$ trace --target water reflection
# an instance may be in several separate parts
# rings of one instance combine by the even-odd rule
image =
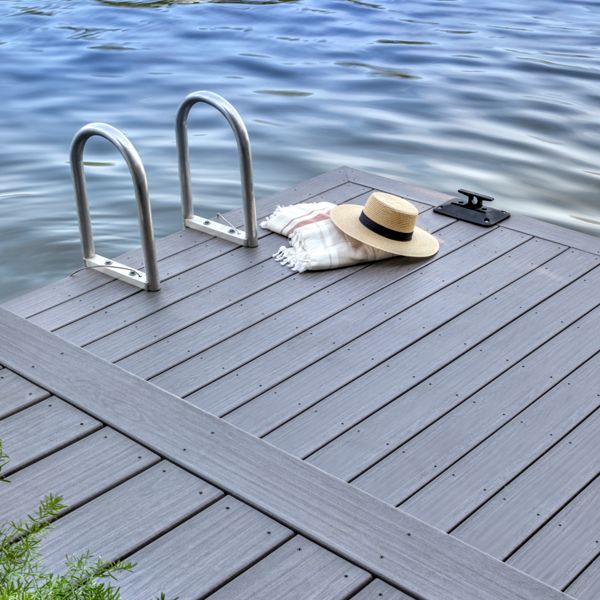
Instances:
[[[409,0],[401,3],[354,0],[79,0],[5,0],[0,3],[1,36],[0,199],[0,299],[77,269],[81,257],[67,155],[72,134],[87,121],[107,121],[126,132],[142,156],[148,176],[157,237],[180,228],[177,167],[173,129],[175,109],[187,92],[209,88],[229,98],[243,115],[252,138],[257,196],[263,196],[342,164],[424,184],[448,192],[464,186],[495,196],[499,205],[593,233],[600,233],[600,138],[597,134],[600,69],[600,6],[597,2],[552,0],[526,4],[512,0],[469,1]],[[98,252],[116,253],[139,244],[129,173],[113,149],[90,142],[86,166]],[[199,109],[190,116],[192,172],[197,210],[205,214],[239,206],[240,190],[235,142],[219,115]]]

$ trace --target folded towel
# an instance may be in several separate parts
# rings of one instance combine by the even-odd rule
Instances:
[[[309,270],[322,270],[342,267],[390,258],[394,255],[368,246],[345,235],[334,225],[329,216],[329,212],[336,205],[326,202],[306,203],[287,206],[278,206],[273,214],[261,223],[261,227],[289,237],[291,247],[281,247],[274,256],[275,260],[297,272]]]

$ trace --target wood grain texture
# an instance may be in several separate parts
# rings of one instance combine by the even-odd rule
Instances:
[[[454,262],[439,263],[421,275],[422,271],[402,282],[402,286],[392,286],[386,299],[375,296],[340,314],[347,314],[343,328],[332,319],[328,335],[321,338],[338,342],[332,352],[325,343],[310,345],[310,338],[304,347],[298,347],[300,336],[291,342],[292,352],[299,357],[287,368],[293,375],[225,417],[230,422],[256,435],[264,435],[376,366],[498,290],[539,266],[560,252],[562,247],[532,240],[485,264],[490,255],[483,253],[480,257],[482,268],[470,273],[466,265],[473,263],[464,259],[479,248],[469,245],[453,253]],[[266,373],[260,383],[266,388],[269,380],[275,377],[278,357],[284,362],[288,344],[261,359]],[[348,337],[348,333],[357,327],[364,334],[347,344],[340,343]],[[220,381],[207,388],[219,393],[219,399],[227,393]],[[231,382],[230,387],[235,389],[239,397],[244,398],[243,385]],[[291,370],[297,361],[303,369],[297,373]],[[240,371],[244,385],[249,378]],[[308,396],[305,390],[315,390]]]
[[[579,600],[597,600],[600,596],[600,554],[579,576],[567,589],[568,593]]]
[[[254,252],[264,253],[267,258],[250,268],[199,291],[200,285],[196,283],[189,288],[183,276],[175,281],[176,288],[186,290],[187,297],[176,303],[164,302],[163,308],[155,312],[145,311],[147,316],[138,320],[121,316],[121,324],[112,333],[86,346],[91,351],[114,362],[152,345],[209,317],[221,318],[230,326],[239,326],[231,330],[230,335],[244,328],[251,317],[267,311],[274,312],[294,302],[297,294],[305,295],[314,291],[313,286],[306,287],[306,278],[275,262],[271,257],[286,241],[281,236],[273,235],[264,239],[257,249],[240,249],[240,254],[246,261],[250,261]],[[318,278],[319,285],[325,285],[351,273],[329,272],[327,277]],[[247,307],[240,316],[234,307],[223,313],[221,317],[216,314],[233,305]],[[70,340],[81,345],[80,333]],[[134,317],[143,314],[143,309],[133,311]],[[75,332],[83,322],[79,321],[72,326]],[[356,198],[364,201],[366,195]],[[199,270],[202,276],[205,266]],[[297,289],[302,281],[302,290]],[[194,295],[188,295],[191,288]],[[276,300],[281,299],[280,305]]]
[[[560,589],[566,587],[600,552],[600,478],[598,476],[508,560],[510,564]]]
[[[600,473],[600,413],[596,412],[486,503],[475,513],[451,533],[457,537],[500,559],[505,559],[524,542],[596,476]]]
[[[98,287],[106,285],[124,285],[100,273],[86,270],[28,293],[3,304],[4,308],[24,317],[29,317]],[[346,168],[342,167],[297,184],[288,189],[261,200],[257,203],[267,214],[279,204],[289,203],[289,198],[294,197],[298,203],[317,194],[349,181]],[[195,245],[207,242],[212,236],[189,229],[185,229],[155,241],[158,261],[189,249]],[[138,268],[143,267],[143,254],[139,247],[115,258],[119,262]],[[243,214],[241,209],[226,213],[226,217],[237,226],[243,226]],[[166,275],[162,271],[164,265],[160,265],[162,278]]]
[[[72,510],[135,475],[158,461],[160,457],[110,428],[103,428],[98,431],[52,454],[13,474],[10,478],[10,485],[0,486],[0,522],[4,523],[14,520],[22,519],[28,514],[32,514],[40,501],[48,494],[56,494],[61,496],[68,510]]]
[[[389,484],[395,487],[395,499],[397,504],[426,484],[529,406],[599,350],[596,329],[600,324],[600,310],[595,310],[531,355],[520,361],[507,371],[497,375],[472,396],[463,388],[455,386],[457,392],[446,395],[441,390],[430,387],[429,395],[441,398],[461,399],[453,409],[413,437],[395,453],[395,460],[388,463],[384,470],[395,480]],[[402,403],[398,402],[394,413],[389,409],[377,419],[377,425],[398,416]],[[374,435],[374,427],[360,425],[361,434],[355,433],[355,440],[366,432],[367,436]],[[492,362],[500,369],[506,366],[506,361],[497,355]],[[528,338],[528,328],[521,326],[512,338],[516,340],[521,333]],[[510,346],[496,345],[503,352],[502,356],[511,356]],[[315,464],[336,475],[336,469],[328,469],[322,458]],[[482,383],[477,375],[470,390]],[[382,432],[388,433],[391,427],[381,427]],[[451,390],[452,379],[448,379],[448,386]],[[565,355],[564,348],[573,348]],[[426,400],[422,409],[426,410],[428,404]],[[435,412],[439,414],[440,410],[436,407]],[[396,444],[398,435],[393,439]]]
[[[600,386],[600,355],[596,355],[472,451],[460,460],[402,505],[403,509],[437,527],[447,531],[463,520],[579,424],[600,406],[600,397],[596,394]]]
[[[527,354],[582,316],[595,305],[595,298],[587,292],[587,281],[581,278],[513,321],[432,376],[428,378],[356,428],[365,433],[365,454],[375,452],[380,461],[354,481],[355,485],[393,504],[398,504],[419,487],[419,482],[425,482],[439,474],[435,462],[419,463],[419,456],[410,452],[410,443],[401,445],[453,407],[463,401],[505,370],[524,358]],[[559,266],[547,264],[547,275],[553,280],[565,282],[566,274],[554,269]],[[349,463],[364,467],[356,453],[349,450]],[[380,432],[382,445],[372,442],[376,431]],[[406,480],[396,476],[397,470],[403,470]],[[418,416],[430,413],[429,419],[424,420]],[[522,334],[526,322],[529,335]],[[415,465],[411,478],[407,472]],[[342,442],[348,445],[351,434]],[[476,371],[471,367],[477,363]]]
[[[352,596],[352,600],[413,600],[413,596],[409,596],[393,587],[380,580],[374,580],[356,595]]]
[[[185,395],[227,372],[222,369],[222,356],[242,356],[242,363],[299,333],[303,329],[341,309],[354,298],[360,299],[402,276],[405,270],[396,268],[403,263],[391,258],[384,267],[379,265],[382,277],[378,280],[360,274],[371,266],[359,265],[342,269],[304,274],[297,280],[295,285],[288,285],[289,280],[276,285],[248,300],[241,311],[237,305],[215,314],[208,319],[193,324],[171,336],[127,358],[118,364],[124,368],[146,378],[160,377],[164,388],[171,389],[165,381],[173,379],[175,388],[171,390],[180,395]],[[247,352],[240,347],[240,343],[250,346]],[[273,307],[283,306],[281,311],[273,313]],[[307,322],[306,310],[313,311],[308,313],[311,320]],[[173,367],[173,373],[165,373]],[[230,351],[233,346],[237,352]],[[199,363],[203,369],[198,370]]]
[[[459,228],[450,227],[437,235],[446,241],[447,253],[417,270],[413,270],[375,293],[339,310],[308,329],[297,333],[284,344],[275,347],[192,394],[186,399],[206,410],[221,416],[267,391],[272,401],[264,411],[259,401],[258,413],[251,416],[248,431],[262,435],[294,414],[307,398],[302,390],[315,388],[314,381],[319,380],[319,394],[326,395],[333,385],[340,386],[353,376],[352,364],[340,370],[340,361],[345,365],[359,354],[348,355],[344,346],[354,340],[360,344],[361,336],[372,336],[374,328],[385,329],[392,318],[401,313],[409,320],[412,311],[428,296],[448,286],[463,275],[520,241],[503,236],[499,229],[489,241],[489,250],[476,259],[474,264],[464,259],[478,247],[475,241],[452,252],[454,236],[458,234],[462,243],[466,242]],[[347,285],[354,283],[358,290],[365,290],[364,280],[385,281],[389,276],[387,270],[372,271],[370,266],[358,281],[358,274]],[[392,336],[378,336],[381,342],[380,351],[383,357],[393,342]],[[326,297],[321,299],[328,314],[333,300]],[[312,309],[306,309],[308,314],[317,314],[324,309],[315,305]],[[366,359],[371,367],[374,359],[370,353]],[[310,399],[316,403],[322,396],[315,395]],[[328,290],[330,296],[336,292],[337,288]]]
[[[165,592],[167,598],[177,598],[181,600],[194,600],[202,598],[247,568],[293,535],[291,531],[245,504],[230,497],[226,497],[133,555],[130,559],[136,563],[135,571],[120,578],[119,583],[122,600],[134,600],[157,597],[161,592]]]
[[[572,260],[562,255],[543,267],[532,272],[504,288],[397,354],[303,413],[270,433],[265,439],[298,456],[304,457],[320,448],[414,385],[422,381],[489,336],[500,330],[513,320],[522,315],[569,282],[574,274],[590,268],[590,264],[572,264]],[[431,306],[431,313],[446,310],[446,304]],[[402,333],[403,323],[396,323],[398,335]],[[562,272],[562,278],[549,275],[555,271]],[[596,257],[589,257],[594,265]]]
[[[0,372],[0,420],[49,396],[48,392],[26,380],[8,369],[2,369]]]
[[[300,536],[296,536],[209,597],[212,600],[245,600],[249,598],[256,600],[344,600],[371,580],[370,574],[319,546]]]
[[[270,259],[285,240],[267,230],[259,229],[259,244],[257,248],[248,248],[234,245],[217,237],[169,258],[161,268],[162,287],[159,294],[144,294],[127,285],[127,294],[115,287],[98,289],[30,318],[33,322],[47,329],[56,331],[62,337],[80,345],[89,343],[176,302],[208,288],[258,264],[268,261],[273,271],[283,277],[292,273]],[[334,201],[349,200],[369,192],[368,188],[348,183],[316,196],[310,201]]]
[[[101,423],[83,412],[55,397],[50,397],[36,404],[0,421],[0,437],[3,441],[5,453],[9,456],[9,462],[3,470],[3,475],[8,475],[79,439],[101,427]]]
[[[166,461],[161,462],[125,482],[58,520],[40,546],[44,566],[56,572],[64,571],[64,556],[78,556],[87,551],[93,556],[109,561],[114,561],[127,556],[222,496],[222,492],[193,475]]]
[[[35,382],[43,381],[49,392],[58,393],[125,434],[142,441],[148,447],[275,518],[284,524],[404,591],[432,600],[552,600],[566,597],[560,592],[496,560],[302,461],[295,458],[168,393],[5,311],[0,310],[0,362],[17,372],[35,367]],[[137,575],[143,583],[145,573],[138,569]],[[8,339],[12,341],[10,353],[6,351]]]

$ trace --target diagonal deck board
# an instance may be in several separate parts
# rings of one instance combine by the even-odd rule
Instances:
[[[326,600],[344,600],[367,583],[371,578],[369,574],[319,546],[300,536],[296,536],[219,590],[209,596],[210,600],[245,600],[249,598],[256,600],[296,600],[300,598]]]
[[[600,310],[596,309],[546,344],[538,351],[516,364],[473,395],[469,395],[464,388],[452,385],[452,379],[448,380],[448,388],[460,390],[461,402],[432,424],[411,438],[380,471],[389,475],[393,472],[394,503],[398,504],[433,479],[440,473],[534,402],[598,351],[597,338],[594,332],[600,318]],[[368,446],[375,430],[379,430],[386,440],[393,439],[394,447],[398,445],[398,435],[402,435],[400,423],[406,423],[406,416],[401,414],[403,403],[401,400],[375,416],[370,422],[358,425],[352,437],[328,451],[327,447],[310,459],[318,466],[340,477],[340,472],[351,478],[351,471],[342,471],[333,461],[352,439],[357,447]],[[561,349],[574,342],[579,344],[564,358]],[[428,386],[430,390],[425,392],[431,398],[443,392],[438,387]],[[394,427],[401,432],[394,436],[386,434]],[[500,369],[507,365],[498,359],[494,362]],[[370,480],[368,472],[358,485]],[[456,396],[456,392],[449,391],[449,397]],[[470,388],[475,388],[478,382],[473,382]],[[371,444],[383,443],[375,439]],[[374,489],[370,485],[367,489],[373,493]],[[391,423],[386,428],[382,422]],[[363,460],[358,456],[355,462]],[[342,466],[349,464],[343,460]],[[504,348],[506,354],[510,348]],[[364,461],[357,466],[364,466]]]
[[[8,369],[0,369],[0,419],[8,416],[22,409],[32,405],[50,396],[46,391],[42,389],[16,374]]]
[[[0,309],[0,362],[18,372],[32,369],[34,382],[43,380],[46,388],[101,418],[108,424],[138,439],[189,470],[264,511],[311,539],[403,589],[431,600],[549,600],[565,597],[557,591],[385,504],[349,485],[245,433],[162,390]],[[82,370],[90,375],[84,380],[75,375]],[[8,340],[13,341],[10,353],[5,351]],[[178,432],[175,440],[170,431]]]
[[[348,268],[309,274],[288,290],[285,284],[274,286],[255,300],[251,299],[244,306],[243,327],[233,330],[237,337],[230,332],[239,320],[235,307],[216,313],[213,318],[214,323],[208,320],[192,324],[183,330],[127,358],[118,364],[124,368],[146,378],[154,377],[172,368],[174,379],[189,385],[190,392],[208,381],[197,383],[191,379],[180,379],[178,370],[190,370],[198,374],[196,362],[202,361],[203,372],[207,372],[207,363],[211,355],[219,356],[223,352],[233,357],[227,346],[234,346],[245,361],[273,346],[279,344],[300,331],[296,326],[308,328],[309,324],[325,319],[352,302],[356,302],[416,270],[420,265],[412,261],[390,259],[377,265],[377,270],[363,274],[370,266],[358,265]],[[272,313],[273,295],[281,297],[277,302],[286,302],[280,312]],[[243,352],[239,345],[239,339],[243,337],[243,344],[250,346],[250,352]],[[450,226],[444,229],[450,239],[455,239]],[[255,339],[249,340],[249,334],[258,339],[261,346],[255,346]],[[218,364],[218,376],[223,375]],[[184,391],[177,389],[176,393],[183,395]],[[217,321],[225,324],[218,327]],[[223,326],[226,333],[220,333]],[[171,377],[166,374],[161,379]]]
[[[120,283],[102,274],[85,270],[71,277],[63,279],[9,301],[1,306],[23,317],[30,317],[96,288],[106,285],[120,285]],[[311,198],[320,192],[328,190],[349,181],[345,166],[341,168],[319,175],[260,201],[261,205],[267,213],[281,203],[289,203],[289,198],[293,197],[298,202]],[[198,244],[204,243],[211,239],[210,235],[187,229],[160,239],[156,242],[157,257],[159,260],[173,256]],[[136,268],[143,268],[143,254],[140,247],[115,258],[115,260]],[[240,209],[227,213],[227,218],[239,227],[243,224],[243,216]]]
[[[122,317],[123,302],[110,308],[116,313],[114,320],[110,315],[102,315],[100,323],[95,315],[90,315],[90,327],[94,337],[81,332],[79,326],[85,330],[87,324],[80,320],[71,327],[73,333],[65,334],[67,329],[56,331],[60,335],[79,345],[89,345],[92,351],[113,361],[126,357],[192,325],[234,304],[246,299],[253,304],[267,294],[271,299],[278,294],[277,289],[289,291],[286,296],[292,297],[293,282],[298,281],[298,274],[272,260],[271,255],[285,242],[281,236],[272,235],[267,238],[268,244],[261,243],[259,251],[265,254],[264,260],[246,270],[239,270],[233,275],[199,291],[195,289],[193,294],[189,295],[188,284],[181,278],[174,283],[185,297],[179,302],[164,302],[155,310],[148,310],[143,307],[137,308],[126,318]],[[332,273],[319,279],[319,285],[326,285],[328,279],[335,280],[349,274],[349,273]],[[239,249],[240,257],[255,253],[256,249]],[[204,269],[199,269],[198,276],[204,283]],[[202,287],[194,284],[193,288]],[[90,343],[94,338],[98,341]]]
[[[597,477],[508,560],[509,564],[551,584],[559,589],[566,587],[587,565],[590,557],[599,553],[600,539],[600,478]]]
[[[600,399],[595,391],[600,387],[600,354],[597,354],[494,434],[461,459],[419,492],[402,504],[404,510],[446,531],[457,525],[502,487],[600,407]]]
[[[590,564],[568,588],[568,593],[579,600],[596,600],[600,595],[600,553],[595,560]]]
[[[136,600],[156,597],[159,592],[164,592],[167,598],[178,598],[182,600],[195,600],[208,594],[244,570],[292,536],[292,532],[261,513],[230,497],[226,497],[131,556],[131,560],[137,565],[135,571],[120,578],[119,583],[123,600]]]
[[[6,418],[0,420],[0,439],[3,440],[5,453],[10,457],[10,461],[3,471],[3,475],[9,475],[13,472],[83,437],[93,431],[101,427],[101,423],[86,414],[55,397],[49,398]],[[14,340],[5,340],[6,351]]]
[[[600,428],[600,413],[596,412],[508,485],[453,531],[453,535],[500,559],[505,559],[512,553],[575,496],[595,477],[600,473],[600,457],[598,435]]]
[[[47,537],[43,538],[40,549],[44,565],[55,572],[64,569],[64,556],[78,556],[87,551],[110,562],[115,561],[129,555],[162,533],[170,529],[222,496],[221,492],[180,468],[165,461],[153,466],[58,520]]]
[[[544,268],[536,270],[520,279],[424,337],[405,351],[397,354],[323,400],[315,407],[302,413],[268,434],[265,439],[289,452],[304,457],[317,450],[348,429],[394,398],[405,389],[426,378],[452,360],[504,327],[513,320],[523,315],[569,282],[569,274],[573,275],[573,268],[568,261],[559,257]],[[562,267],[563,277],[548,277],[548,273],[559,272]],[[386,372],[397,374],[392,381]],[[435,310],[444,310],[444,305],[438,306]],[[585,269],[591,265],[581,265]]]
[[[244,270],[268,260],[281,244],[282,238],[260,228],[259,232],[260,246],[251,249],[234,245],[218,238],[213,238],[165,260],[160,264],[162,288],[159,294],[145,294],[119,281],[120,285],[94,290],[33,317],[31,321],[49,330],[57,330],[61,336],[80,345],[88,343],[161,308],[226,279]],[[318,195],[310,201],[350,201],[368,192],[368,188],[348,183]]]
[[[411,313],[432,294],[448,292],[452,283],[514,248],[525,241],[498,230],[485,237],[485,243],[479,239],[451,251],[449,242],[447,254],[383,288],[376,293],[345,307],[314,326],[296,335],[284,345],[276,347],[189,397],[190,401],[215,414],[222,415],[285,380],[297,374],[310,380],[319,376],[312,367],[321,359],[334,354],[340,357],[340,347],[354,340],[370,335],[375,328],[387,328],[390,321],[397,315],[406,311],[406,319],[412,319]],[[384,278],[376,272],[364,272],[379,282]],[[285,391],[282,402],[293,403],[293,398]],[[447,232],[448,243],[456,230],[449,228]],[[336,373],[335,381],[342,385],[342,373]],[[344,355],[343,364],[354,357]],[[475,260],[466,260],[474,254],[478,255]],[[382,265],[380,273],[387,274]],[[483,245],[486,251],[478,252]],[[384,336],[382,340],[384,346],[387,342]],[[289,360],[290,355],[294,356],[294,361]]]
[[[10,485],[0,486],[0,522],[16,521],[25,518],[27,514],[33,514],[38,504],[47,494],[56,494],[61,496],[68,510],[72,510],[135,475],[158,461],[159,457],[138,444],[109,428],[102,428],[96,432],[40,460],[10,476]]]
[[[459,315],[498,290],[538,267],[561,252],[563,248],[533,240],[511,249],[487,263],[488,255],[480,256],[479,269],[472,271],[462,266],[471,248],[465,247],[466,253],[454,252],[456,262],[427,272],[415,283],[417,295],[408,285],[397,289],[397,298],[392,292],[388,306],[373,302],[369,308],[358,306],[354,317],[363,335],[354,341],[346,337],[348,327],[330,333],[329,338],[337,341],[336,348],[328,354],[324,344],[313,347],[309,339],[304,347],[298,348],[298,338],[290,345],[297,348],[298,368],[287,367],[282,378],[276,370],[277,360],[286,361],[287,344],[278,355],[261,357],[264,372],[268,363],[269,376],[263,375],[258,385],[267,388],[272,378],[277,382],[275,387],[225,417],[229,421],[256,435],[264,435],[332,393],[418,340],[428,333]],[[205,389],[207,394],[212,390],[219,399],[227,393],[225,384],[220,381]],[[315,379],[320,381],[318,393],[313,393],[308,401],[303,392]],[[244,398],[243,385],[230,383],[240,397]],[[246,383],[249,378],[245,368],[240,373]],[[364,322],[375,325],[370,331],[364,326]],[[252,380],[246,386],[253,392]],[[378,317],[372,324],[371,315]],[[421,298],[413,304],[406,302]],[[195,395],[188,399],[195,402]]]

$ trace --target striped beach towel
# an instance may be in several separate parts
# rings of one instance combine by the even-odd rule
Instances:
[[[278,206],[272,215],[261,223],[261,228],[289,237],[290,247],[282,246],[274,256],[275,260],[297,272],[303,272],[307,270],[322,270],[342,267],[389,258],[393,255],[363,244],[345,235],[334,225],[329,216],[329,212],[336,205],[326,202],[304,203],[287,206]]]

